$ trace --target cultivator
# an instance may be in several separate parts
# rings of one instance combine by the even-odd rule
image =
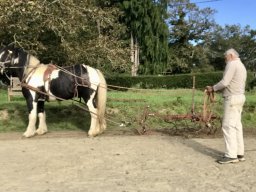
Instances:
[[[195,81],[195,77],[193,77],[193,87],[192,102],[191,113],[187,114],[164,115],[157,112],[155,112],[151,111],[149,106],[145,107],[142,115],[139,121],[141,128],[137,130],[140,134],[146,134],[149,130],[150,129],[148,123],[147,125],[147,120],[151,117],[161,119],[165,122],[170,123],[173,125],[174,129],[171,130],[173,130],[175,135],[181,135],[179,134],[189,133],[198,134],[203,132],[207,134],[215,134],[217,130],[221,126],[221,122],[220,117],[213,113],[212,111],[212,107],[214,103],[214,94],[212,93],[210,94],[206,92],[208,91],[204,91],[204,99],[203,108],[201,112],[196,114],[194,101]],[[184,122],[182,126],[181,126],[180,122]]]

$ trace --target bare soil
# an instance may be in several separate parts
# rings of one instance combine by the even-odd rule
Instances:
[[[216,191],[220,192],[233,191],[256,191],[256,139],[254,135],[246,132],[245,142],[246,152],[246,161],[233,164],[221,165],[215,162],[223,153],[224,149],[223,137],[203,137],[198,138],[194,137],[187,138],[179,136],[173,136],[173,134],[153,131],[145,135],[137,135],[131,132],[120,131],[107,131],[103,134],[94,138],[89,138],[86,133],[81,131],[63,132],[50,132],[42,136],[36,136],[30,139],[22,138],[20,133],[4,133],[0,134],[0,192],[7,192],[83,192],[166,192],[199,191],[206,192]]]

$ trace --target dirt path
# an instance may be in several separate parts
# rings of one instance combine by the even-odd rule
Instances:
[[[222,153],[224,146],[222,138],[208,139],[187,139],[159,134],[143,136],[121,135],[105,134],[95,138],[88,138],[84,132],[58,132],[56,133],[49,133],[44,136],[39,136],[29,139],[21,139],[20,133],[4,134],[0,134],[0,192],[7,192],[116,192],[180,192],[184,191],[207,192],[216,191],[220,192],[231,191],[256,191],[256,139],[252,137],[245,137],[246,151],[246,161],[242,163],[223,165],[214,162]]]

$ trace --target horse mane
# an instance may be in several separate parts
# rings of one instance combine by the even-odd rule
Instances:
[[[35,56],[31,55],[28,55],[26,59],[26,66],[27,68],[24,72],[25,75],[29,74],[31,70],[32,70],[38,66],[39,64],[40,66],[40,62]]]
[[[19,56],[19,61],[20,65],[24,66],[35,67],[40,64],[39,58],[38,60],[35,56],[34,56],[30,54],[24,50],[20,48],[14,48],[15,55],[18,56]]]
[[[31,55],[29,55],[29,57],[28,66],[33,67],[35,67],[40,64],[39,58],[38,60],[35,56]]]
[[[31,70],[39,65],[40,63],[39,59],[38,59],[34,56],[30,54],[21,48],[16,48],[18,47],[14,48],[13,49],[15,57],[19,57],[19,66],[25,67],[28,69],[25,72],[25,74],[29,74]]]

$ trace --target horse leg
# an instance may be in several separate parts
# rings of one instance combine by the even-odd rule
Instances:
[[[91,137],[98,135],[100,132],[100,128],[98,116],[98,110],[93,102],[94,99],[93,99],[95,96],[95,91],[91,96],[87,103],[88,108],[91,116],[91,123],[90,128],[88,132],[88,135]]]
[[[38,116],[39,120],[39,125],[37,131],[36,129],[36,133],[39,135],[42,135],[46,133],[47,132],[46,117],[45,111],[44,108],[44,103],[45,101],[41,99],[42,100],[38,100],[37,107]]]
[[[84,100],[87,104],[91,117],[91,122],[90,129],[88,133],[89,136],[95,136],[103,132],[106,128],[105,112],[107,95],[107,86],[106,81],[103,75],[100,71],[87,66],[85,66],[88,72],[90,79],[91,84],[88,95],[88,90],[86,94],[85,95],[86,89],[80,91],[81,94]]]
[[[100,133],[101,133],[105,130],[107,126],[105,117],[105,113],[107,97],[107,86],[106,81],[101,71],[97,70],[98,75],[100,80],[100,82],[98,86],[96,97],[96,100],[98,112],[98,116],[100,129]]]
[[[34,136],[36,131],[36,127],[34,126],[36,126],[37,114],[37,102],[33,102],[35,101],[28,103],[29,107],[29,123],[25,133],[24,132],[23,136],[29,138],[27,137],[31,137]]]

